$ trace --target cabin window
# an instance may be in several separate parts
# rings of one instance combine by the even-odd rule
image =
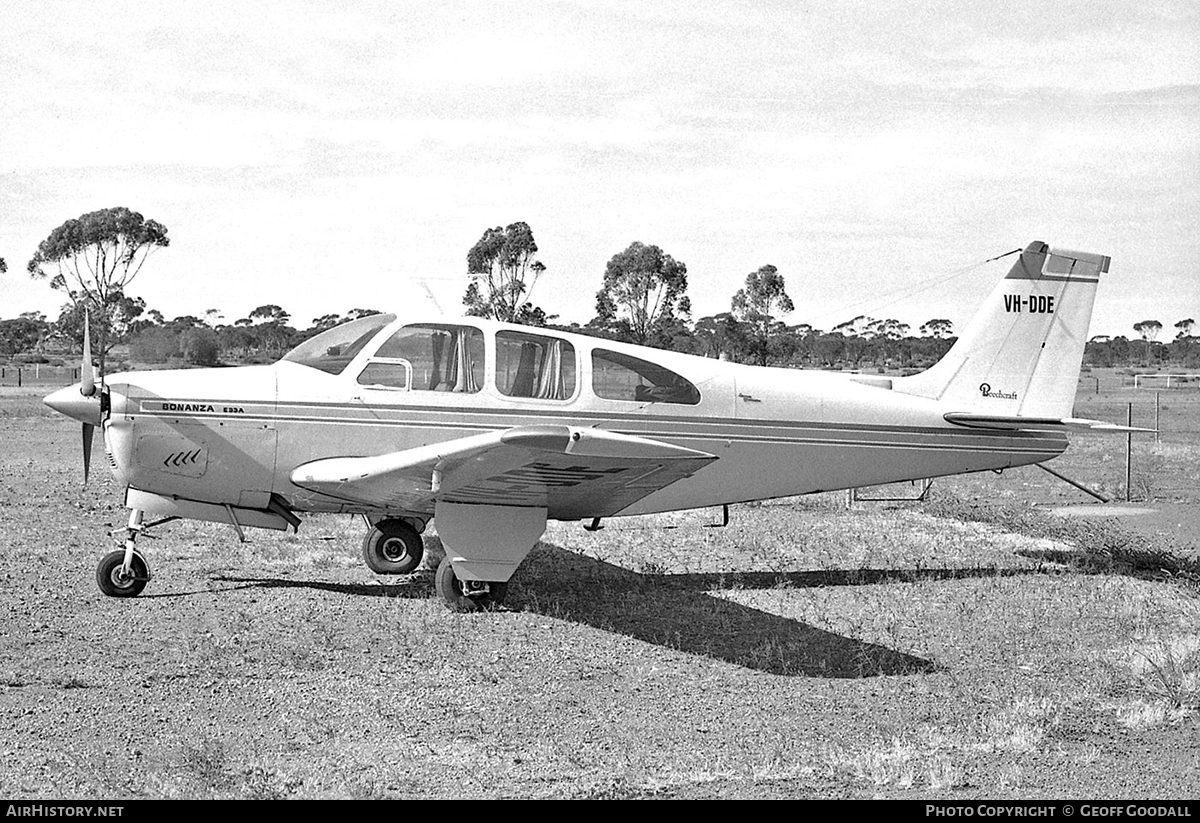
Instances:
[[[370,361],[358,377],[358,384],[376,387],[394,389],[407,389],[411,381],[411,365],[405,361],[399,359],[394,361],[376,360]]]
[[[620,353],[596,348],[592,353],[592,383],[594,392],[599,398],[648,403],[668,403],[694,405],[700,403],[700,392],[690,381],[672,371],[654,363]]]
[[[496,384],[498,391],[507,396],[557,400],[564,400],[573,396],[576,388],[576,363],[575,350],[569,342],[558,338],[512,331],[501,331],[496,334],[497,353]]]
[[[284,361],[292,362],[311,367],[332,374],[340,374],[378,332],[397,318],[394,314],[376,314],[340,325],[319,334],[300,344],[283,357]]]
[[[407,325],[392,335],[378,350],[358,378],[358,383],[386,388],[468,393],[479,392],[483,378],[484,356],[484,340],[482,332],[473,327],[434,324]]]

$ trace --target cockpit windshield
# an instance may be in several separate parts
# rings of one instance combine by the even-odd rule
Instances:
[[[288,352],[282,360],[312,367],[331,374],[340,374],[381,329],[396,320],[396,314],[378,314],[361,318],[335,327],[311,338]]]

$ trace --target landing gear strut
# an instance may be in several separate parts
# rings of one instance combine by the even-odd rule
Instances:
[[[464,612],[486,610],[500,606],[506,595],[508,586],[507,582],[490,582],[470,580],[461,580],[456,576],[449,556],[441,560],[436,573],[435,586],[438,593],[453,610]]]
[[[149,568],[145,559],[135,551],[136,535],[142,531],[143,511],[134,508],[130,514],[124,548],[111,552],[103,557],[97,567],[96,576],[98,586],[102,593],[108,596],[125,598],[136,596],[141,593],[150,578]]]
[[[385,519],[377,523],[365,537],[363,543],[363,556],[368,567],[377,574],[406,574],[414,571],[421,561],[424,552],[422,538],[415,528],[406,521],[397,519]]]

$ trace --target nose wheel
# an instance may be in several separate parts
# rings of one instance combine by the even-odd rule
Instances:
[[[103,557],[97,567],[96,578],[98,586],[102,593],[108,596],[122,598],[134,597],[141,593],[150,577],[147,563],[141,555],[134,553],[127,569],[125,563],[125,549],[111,552]]]
[[[463,580],[457,577],[450,559],[446,556],[439,564],[435,578],[435,589],[452,610],[463,612],[487,610],[500,606],[506,595],[508,586],[507,582]]]

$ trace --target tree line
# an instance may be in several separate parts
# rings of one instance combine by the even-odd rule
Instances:
[[[559,329],[615,340],[760,365],[914,371],[935,363],[955,340],[951,321],[931,318],[915,331],[896,319],[858,316],[825,331],[806,324],[788,325],[780,319],[796,310],[781,271],[767,263],[748,273],[730,299],[730,310],[693,320],[685,264],[657,246],[636,241],[609,259],[596,294],[592,320],[564,325],[533,302],[534,288],[549,269],[537,258],[538,248],[530,225],[518,222],[486,229],[466,254],[465,314],[515,323]],[[379,311],[359,308],[318,317],[302,327],[279,305],[263,305],[229,324],[219,308],[168,320],[127,290],[153,252],[169,247],[168,228],[124,207],[95,211],[60,225],[41,243],[27,265],[27,273],[67,297],[56,320],[32,311],[0,322],[0,357],[41,354],[55,348],[81,349],[84,323],[89,323],[94,352],[102,368],[115,346],[125,344],[130,362],[138,364],[182,363],[201,364],[271,362],[305,339],[335,326]],[[1088,343],[1084,361],[1096,366],[1200,366],[1200,342],[1193,336],[1194,320],[1178,321],[1174,341],[1158,342],[1163,325],[1152,319],[1133,325],[1140,339],[1097,337]],[[0,275],[8,268],[0,257]]]

